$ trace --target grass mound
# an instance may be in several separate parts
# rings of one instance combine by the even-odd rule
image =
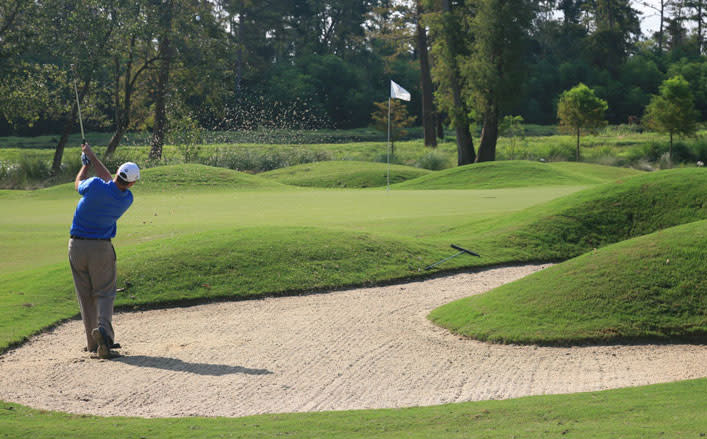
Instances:
[[[450,239],[477,249],[494,263],[513,261],[534,261],[565,260],[600,247],[681,224],[707,219],[707,172],[697,168],[655,172],[637,176],[618,182],[587,189],[511,215],[498,216],[446,230],[445,235]]]
[[[228,169],[197,164],[182,164],[178,165],[170,165],[141,169],[141,179],[130,189],[137,194],[151,192],[168,192],[198,190],[202,190],[207,187],[211,190],[266,190],[270,189],[287,190],[287,186],[252,175]],[[34,191],[5,191],[10,192],[25,193],[29,196],[41,198],[53,198],[57,196],[75,192],[73,182]],[[4,196],[1,192],[0,198]]]
[[[355,161],[324,161],[287,167],[259,174],[261,176],[277,182],[289,185],[312,187],[337,188],[360,188],[385,186],[387,182],[387,167],[386,163]],[[398,183],[425,175],[430,174],[429,170],[399,165],[390,165],[390,183]]]
[[[527,213],[541,213],[541,217],[506,229],[507,245],[532,252],[542,252],[551,259],[567,259],[598,247],[654,232],[666,228],[699,220],[707,219],[707,173],[697,169],[683,169],[638,176],[617,184],[605,185],[577,193],[551,202],[537,209],[531,208]]]
[[[572,185],[576,186],[600,184],[635,175],[641,172],[630,169],[583,163],[562,162],[550,163],[544,163],[520,161],[507,161],[487,162],[463,166],[441,171],[412,180],[397,184],[395,188],[414,189],[481,189],[538,186]]]
[[[116,307],[129,307],[139,305],[162,306],[205,301],[218,298],[245,298],[366,284],[408,277],[417,272],[424,260],[439,258],[442,252],[431,253],[427,247],[415,240],[394,240],[364,233],[313,228],[263,227],[259,228],[217,230],[140,244],[119,252],[118,272],[119,286],[126,289],[116,297]],[[29,271],[0,275],[0,351],[38,331],[78,313],[69,264],[62,263]]]
[[[279,189],[284,189],[282,185],[261,178],[256,176],[224,168],[214,167],[198,164],[175,165],[163,166],[145,169],[141,173],[141,180],[133,187],[137,194],[142,191],[165,191],[184,190],[211,187],[216,190],[221,189],[234,189],[257,190],[274,188]]]
[[[696,338],[707,336],[707,263],[707,221],[698,221],[626,241],[586,254],[487,293],[448,304],[433,311],[429,316],[434,322],[460,334],[492,342],[555,344],[651,339]]]

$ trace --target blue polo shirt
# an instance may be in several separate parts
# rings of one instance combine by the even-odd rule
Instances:
[[[86,238],[110,239],[116,236],[116,222],[131,205],[133,201],[133,196],[130,190],[121,191],[113,181],[106,182],[96,176],[83,181],[79,184],[78,193],[83,196],[78,203],[73,219],[70,235]]]

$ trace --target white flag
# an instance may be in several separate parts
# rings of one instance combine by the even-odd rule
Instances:
[[[395,82],[391,80],[391,98],[395,98],[407,101],[411,101],[411,96],[409,92]]]

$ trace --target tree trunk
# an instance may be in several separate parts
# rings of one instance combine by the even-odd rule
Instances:
[[[658,41],[658,49],[661,54],[663,49],[664,31],[664,27],[665,5],[665,0],[661,0],[660,3],[660,14],[659,12],[660,18],[659,24]]]
[[[697,3],[696,20],[697,18],[697,32],[698,54],[700,55],[702,54],[703,40],[703,35],[702,37],[703,31],[702,23],[703,17],[703,0],[698,0]]]
[[[450,35],[452,26],[445,24],[444,36],[448,50],[447,57],[449,80],[452,91],[454,107],[451,115],[455,125],[458,156],[458,166],[474,163],[476,156],[473,145],[473,140],[469,128],[469,122],[465,106],[461,96],[461,89],[459,83],[459,73],[456,58],[456,53],[454,41],[454,36]],[[443,0],[442,5],[444,13],[448,15],[452,13],[449,0]]]
[[[167,128],[166,111],[166,103],[172,56],[172,51],[170,35],[172,24],[172,13],[173,3],[170,2],[162,7],[163,12],[160,18],[160,25],[162,34],[160,38],[158,51],[161,58],[158,74],[155,96],[155,106],[153,135],[149,159],[158,160],[162,158],[163,147]]]
[[[437,131],[437,135],[439,139],[443,140],[444,138],[443,114],[439,112],[435,112],[435,116]]]
[[[455,124],[456,135],[457,139],[458,159],[458,166],[474,163],[475,159],[475,153],[473,145],[473,139],[470,132],[468,122],[461,124]],[[462,118],[466,121],[466,117]]]
[[[166,131],[166,97],[169,78],[171,57],[169,53],[170,49],[170,42],[169,37],[165,36],[160,40],[160,53],[165,54],[161,62],[159,67],[155,97],[155,111],[152,143],[149,158],[155,160],[161,160]]]
[[[498,135],[498,111],[496,105],[490,105],[487,109],[484,115],[484,120],[478,152],[477,162],[494,161]]]
[[[576,150],[576,161],[579,162],[580,162],[580,127],[577,127],[577,131]]]
[[[63,131],[59,141],[56,147],[51,171],[52,175],[57,175],[60,171],[63,155],[64,150],[66,145],[68,141],[68,138],[74,125],[77,112],[75,103],[72,108],[71,115],[65,122]]]
[[[669,134],[670,138],[669,149],[669,159],[672,163],[672,158],[673,140],[673,133],[672,130]]]
[[[433,90],[428,51],[428,44],[426,30],[421,21],[422,7],[419,0],[417,2],[417,20],[416,24],[417,32],[417,46],[420,65],[420,78],[422,93],[422,112],[424,136],[424,142],[425,146],[436,147],[437,143],[435,129],[435,112],[433,98]]]

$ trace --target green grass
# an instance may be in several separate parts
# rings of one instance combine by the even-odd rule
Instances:
[[[141,170],[141,180],[134,187],[135,194],[154,192],[169,192],[191,190],[260,190],[269,189],[283,190],[287,189],[277,182],[272,182],[262,178],[244,173],[223,168],[218,168],[197,164],[163,166]],[[74,185],[69,185],[72,190]]]
[[[128,309],[230,299],[387,282],[425,274],[419,269],[452,253],[450,242],[479,251],[483,259],[457,257],[440,268],[450,270],[497,263],[567,259],[599,247],[599,251],[581,257],[610,268],[634,257],[643,274],[615,272],[614,278],[599,269],[585,272],[571,266],[572,260],[547,272],[562,274],[546,281],[554,287],[592,281],[639,286],[638,294],[628,295],[629,311],[612,308],[609,315],[637,314],[630,338],[673,336],[682,316],[698,323],[678,330],[695,333],[704,329],[704,297],[681,294],[695,272],[703,279],[704,240],[704,222],[684,225],[687,231],[671,238],[674,228],[657,234],[668,247],[646,245],[650,236],[612,246],[604,246],[676,225],[706,219],[707,173],[695,168],[631,176],[613,174],[625,170],[568,163],[544,167],[554,175],[519,174],[500,167],[485,177],[497,186],[506,179],[516,179],[529,186],[477,190],[463,189],[469,176],[461,172],[446,190],[338,190],[293,188],[256,176],[195,165],[147,169],[135,190],[135,204],[118,224],[119,283],[127,289],[119,295],[117,306]],[[496,437],[660,437],[662,432],[673,437],[696,437],[707,432],[704,380],[587,394],[536,397],[412,409],[259,416],[236,419],[168,419],[96,418],[38,411],[0,402],[0,437],[72,437],[107,436],[184,437],[196,434],[206,437],[257,437],[283,435],[298,437]],[[65,253],[68,229],[78,197],[70,185],[35,191],[0,191],[0,206],[5,214],[0,219],[0,352],[51,325],[79,314]],[[598,334],[616,336],[614,321],[598,320]],[[655,266],[666,250],[672,262],[687,258],[691,264]],[[588,331],[583,320],[571,320],[560,327]],[[661,302],[650,302],[657,287],[665,293]],[[649,326],[650,312],[661,314],[656,327]],[[578,334],[574,341],[598,338]],[[595,184],[620,178],[617,183]],[[567,184],[583,180],[582,186]]]
[[[154,191],[138,195],[129,217],[118,225],[124,245],[119,245],[121,280],[132,284],[129,294],[118,299],[120,305],[162,303],[296,291],[314,288],[333,288],[421,275],[420,269],[450,253],[450,241],[482,253],[482,258],[456,258],[440,268],[447,269],[523,261],[548,261],[573,257],[600,246],[707,217],[707,172],[686,169],[642,175],[577,193],[543,204],[540,200],[559,195],[536,188],[477,191],[395,191],[373,190],[215,191],[206,186],[201,190],[160,193],[164,186],[155,181]],[[7,235],[0,247],[9,257],[0,280],[0,308],[0,350],[47,326],[76,314],[69,271],[65,261],[66,232],[77,197],[54,188],[1,201],[13,214],[1,235]],[[37,260],[52,261],[58,265],[30,267]],[[210,175],[210,169],[186,167]],[[541,204],[521,211],[521,205]]]
[[[557,163],[542,163],[518,160],[506,162],[488,162],[463,166],[429,174],[425,176],[397,184],[395,188],[416,189],[481,189],[538,186],[569,185],[577,186],[601,184],[639,174],[641,172],[630,169],[580,163],[561,162]]]
[[[596,248],[653,232],[666,228],[707,218],[707,173],[699,168],[664,171],[636,176],[610,184],[597,186],[509,215],[471,222],[466,225],[448,230],[449,238],[473,243],[478,249],[517,261],[548,260],[566,260]]]
[[[384,163],[352,161],[327,161],[293,166],[262,173],[258,176],[289,185],[312,187],[343,188],[361,188],[386,186],[388,176],[388,166]],[[401,165],[390,165],[390,184],[397,183],[429,174],[432,171]]]
[[[531,344],[570,344],[592,342],[613,343],[646,339],[659,340],[683,339],[704,340],[707,335],[707,282],[707,221],[698,221],[622,242],[588,253],[482,295],[464,299],[442,306],[429,314],[432,321],[459,334],[486,341]]]
[[[149,188],[152,184],[147,176],[135,186],[135,203],[119,222],[115,246],[120,249],[140,243],[207,231],[258,226],[309,226],[340,229],[392,237],[402,236],[423,239],[436,236],[447,248],[447,238],[439,232],[453,226],[461,226],[471,221],[514,212],[577,191],[578,187],[555,187],[467,191],[400,191],[380,189],[356,190],[334,190],[297,188],[263,180],[263,186],[277,185],[284,190],[219,189],[212,186],[197,185],[188,190],[157,182],[154,191]],[[0,216],[0,274],[66,261],[66,243],[74,209],[80,197],[73,190],[73,185],[67,185],[36,191],[0,191],[0,210],[12,213]]]
[[[564,395],[537,396],[501,401],[485,401],[417,408],[264,415],[239,418],[205,418],[149,419],[116,417],[106,418],[41,411],[13,404],[0,403],[0,435],[5,438],[46,438],[69,437],[73,438],[118,437],[159,439],[192,437],[209,438],[250,438],[281,437],[304,438],[323,437],[335,439],[356,438],[489,438],[597,438],[699,438],[707,435],[707,412],[705,408],[707,389],[707,379],[605,391]]]

